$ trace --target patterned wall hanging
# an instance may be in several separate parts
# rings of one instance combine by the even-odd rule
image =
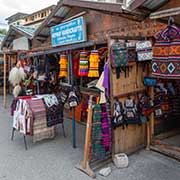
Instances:
[[[152,70],[152,74],[157,77],[161,78],[172,79],[180,79],[180,30],[177,26],[173,25],[168,25],[165,29],[159,32],[155,35],[156,42],[153,49],[153,53]]]

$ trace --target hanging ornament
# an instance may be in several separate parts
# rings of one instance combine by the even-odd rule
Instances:
[[[88,65],[88,59],[87,52],[82,52],[80,53],[80,57],[79,72],[79,76],[88,76],[88,70],[89,72]]]
[[[90,60],[90,65],[89,70],[88,77],[99,77],[99,66],[100,58],[99,60],[98,50],[92,50],[90,55],[89,62]]]
[[[67,77],[68,75],[68,57],[65,55],[61,55],[59,62],[60,67],[59,78]]]

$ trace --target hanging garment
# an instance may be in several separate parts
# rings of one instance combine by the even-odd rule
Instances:
[[[111,98],[110,97],[110,76],[109,67],[107,63],[104,65],[104,75],[103,84],[102,85],[104,86],[105,90],[105,94],[107,99]]]
[[[80,55],[79,72],[79,76],[88,76],[89,67],[89,63],[88,59],[87,52],[81,52]]]
[[[68,57],[65,55],[61,55],[59,62],[60,67],[59,78],[67,77],[68,75]]]
[[[95,50],[91,51],[91,52],[89,60],[90,64],[89,66],[89,70],[88,77],[99,77],[99,65],[100,59],[99,58],[98,51],[96,50]]]
[[[80,52],[78,49],[77,51],[73,51],[73,52],[72,56],[73,55],[72,59],[73,67],[73,71],[75,78],[79,78],[79,70],[80,56]]]
[[[100,102],[98,103],[102,104],[107,102],[105,95],[105,88],[103,86],[104,77],[104,73],[103,71],[96,85],[97,88],[101,91],[100,94]]]
[[[159,78],[172,79],[180,79],[180,30],[177,26],[173,25],[168,25],[167,28],[157,33],[155,36],[156,41],[153,49],[153,53],[152,70],[152,74],[157,77]]]

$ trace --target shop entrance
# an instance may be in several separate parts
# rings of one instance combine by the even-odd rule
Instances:
[[[176,80],[161,80],[157,85],[157,89],[156,87],[154,91],[155,103],[156,110],[155,108],[154,134],[154,138],[152,142],[154,146],[153,149],[161,152],[169,156],[173,157],[177,159],[180,159],[180,120],[179,122],[180,116],[180,81]]]

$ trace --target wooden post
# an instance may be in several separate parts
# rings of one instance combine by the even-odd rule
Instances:
[[[6,108],[6,53],[4,53],[4,77],[3,82],[4,80],[3,93],[3,107]]]
[[[151,143],[154,136],[154,123],[155,125],[154,121],[155,121],[154,117],[154,113],[151,113],[150,118],[150,143]],[[151,87],[150,90],[150,95],[151,99],[154,99],[154,87]]]
[[[150,118],[148,123],[147,124],[147,142],[146,149],[149,150],[150,150],[150,147],[151,143],[154,133],[154,115],[152,112],[150,116],[149,118]],[[148,92],[152,100],[154,97],[153,98],[154,94],[154,90],[153,87],[149,87],[148,90],[150,92]],[[149,72],[148,75],[151,75]],[[150,70],[149,66],[148,67]]]
[[[114,106],[113,108],[114,101],[113,94],[113,75],[110,63],[110,55],[111,41],[110,36],[108,39],[108,58],[109,68],[109,72],[110,78],[109,76],[110,80],[110,101],[111,105],[110,103],[111,109],[111,114],[112,114]],[[114,156],[115,152],[115,132],[112,128],[112,157]]]
[[[80,164],[76,166],[76,168],[82,171],[91,177],[94,178],[96,177],[95,174],[90,167],[89,163],[89,159],[91,144],[91,140],[92,124],[92,118],[93,114],[92,105],[93,104],[92,101],[93,96],[91,95],[89,100],[88,113],[86,129],[85,143],[84,150],[84,158],[82,162],[80,162]]]

